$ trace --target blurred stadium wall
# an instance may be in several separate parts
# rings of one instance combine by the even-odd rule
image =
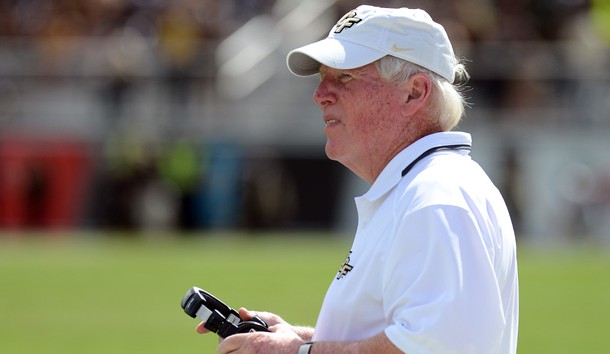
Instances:
[[[324,36],[337,18],[362,2],[310,0],[158,0],[152,1],[118,0],[51,1],[15,0],[0,2],[0,226],[3,230],[64,229],[200,230],[211,229],[302,229],[351,231],[355,215],[351,199],[367,187],[339,165],[324,158],[321,115],[310,98],[318,78],[296,80],[288,72],[283,61],[288,50]],[[465,91],[472,105],[460,128],[474,133],[474,157],[484,166],[507,198],[520,237],[546,242],[573,238],[610,240],[610,54],[610,12],[607,0],[446,0],[438,1],[367,1],[376,5],[422,7],[447,28],[459,56],[465,57],[472,77]]]

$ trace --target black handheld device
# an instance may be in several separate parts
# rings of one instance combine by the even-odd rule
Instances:
[[[199,317],[204,323],[204,327],[224,338],[237,333],[244,333],[258,331],[269,332],[267,323],[257,316],[255,316],[246,321],[242,321],[237,311],[226,305],[221,301],[209,293],[202,289],[197,287],[192,287],[187,292],[182,299],[181,306],[186,314],[193,318]]]

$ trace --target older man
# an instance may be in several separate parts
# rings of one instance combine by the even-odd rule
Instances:
[[[469,134],[450,131],[457,125],[464,111],[464,102],[456,84],[468,78],[465,69],[456,59],[445,30],[424,11],[404,8],[396,9],[360,6],[340,19],[325,39],[291,51],[287,58],[289,69],[298,76],[320,75],[321,81],[312,98],[322,110],[328,158],[339,162],[372,185],[366,193],[355,199],[359,218],[354,242],[325,297],[315,329],[292,326],[274,314],[239,310],[244,320],[257,314],[270,324],[271,333],[258,332],[231,336],[219,344],[218,353],[334,353],[516,353],[518,325],[518,282],[514,231],[502,196],[480,167],[470,158],[471,138]]]

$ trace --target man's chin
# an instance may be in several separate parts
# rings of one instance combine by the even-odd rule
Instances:
[[[338,161],[339,158],[337,153],[336,151],[328,141],[327,142],[325,148],[325,152],[327,157],[331,160],[336,161]]]

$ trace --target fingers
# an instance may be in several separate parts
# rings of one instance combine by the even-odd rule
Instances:
[[[246,334],[236,334],[231,336],[220,342],[217,348],[217,354],[225,354],[233,352],[241,348],[246,340]]]
[[[299,347],[304,341],[296,333],[292,331],[288,325],[283,324],[279,324],[272,333],[266,332],[260,332],[240,333],[229,336],[219,343],[217,350],[217,354],[241,353],[296,353]]]
[[[238,310],[240,316],[242,320],[250,320],[253,316],[257,316],[267,323],[270,327],[277,324],[282,324],[286,323],[282,318],[272,313],[266,312],[254,311],[250,311],[243,307]]]
[[[200,334],[204,334],[210,332],[207,328],[204,327],[205,323],[203,322],[201,322],[196,328],[196,332]]]
[[[250,311],[245,308],[241,307],[238,311],[239,314],[241,319],[244,321],[246,321],[258,314],[254,311]]]

